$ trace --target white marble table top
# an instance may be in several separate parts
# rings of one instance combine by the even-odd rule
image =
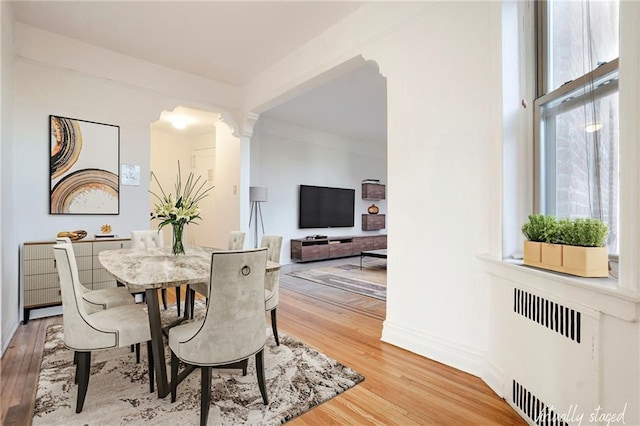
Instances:
[[[130,249],[108,250],[99,253],[99,260],[103,267],[119,281],[134,291],[142,291],[147,289],[173,287],[180,285],[199,283],[208,283],[211,265],[211,254],[221,249],[192,246],[185,246],[185,254],[176,256],[172,254],[170,247],[141,249]],[[280,269],[280,264],[267,261],[267,271]]]

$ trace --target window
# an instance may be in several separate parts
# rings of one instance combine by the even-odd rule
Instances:
[[[587,217],[600,218],[608,223],[610,232],[607,242],[610,254],[618,254],[618,196],[619,192],[618,153],[618,59],[619,53],[618,39],[618,1],[550,1],[539,1],[537,13],[538,27],[538,97],[534,103],[535,138],[535,209],[541,213],[570,218]]]

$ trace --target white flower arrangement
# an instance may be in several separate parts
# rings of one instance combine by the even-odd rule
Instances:
[[[189,224],[201,219],[198,202],[210,194],[207,193],[214,187],[206,187],[207,181],[200,176],[196,178],[191,171],[183,187],[182,182],[180,164],[178,161],[178,171],[177,180],[175,186],[175,196],[171,193],[166,194],[153,171],[151,174],[158,185],[162,197],[151,191],[149,192],[160,201],[154,205],[154,209],[151,215],[151,219],[156,219],[160,220],[158,229],[170,224],[182,226]]]

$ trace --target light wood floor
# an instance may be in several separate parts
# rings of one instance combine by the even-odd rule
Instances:
[[[292,421],[296,425],[362,425],[367,424],[392,425],[526,425],[524,421],[480,379],[380,341],[383,320],[385,315],[385,302],[347,292],[285,275],[287,270],[320,266],[318,262],[310,264],[285,266],[281,275],[280,303],[278,309],[278,331],[294,336],[364,375],[365,381],[335,398]],[[2,384],[1,403],[3,425],[30,425],[35,398],[37,378],[45,331],[48,324],[61,323],[61,316],[31,321],[20,326],[0,364]],[[170,291],[168,300],[175,301],[175,295]],[[345,260],[357,264],[359,258]]]

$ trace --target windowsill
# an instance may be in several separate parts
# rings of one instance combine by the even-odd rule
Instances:
[[[566,300],[570,303],[577,303],[598,312],[602,312],[629,321],[638,321],[638,306],[640,302],[640,295],[618,288],[618,280],[614,278],[586,278],[569,275],[527,266],[520,260],[502,259],[482,254],[478,254],[477,258],[485,262],[487,273],[508,280],[522,287],[549,294]]]

